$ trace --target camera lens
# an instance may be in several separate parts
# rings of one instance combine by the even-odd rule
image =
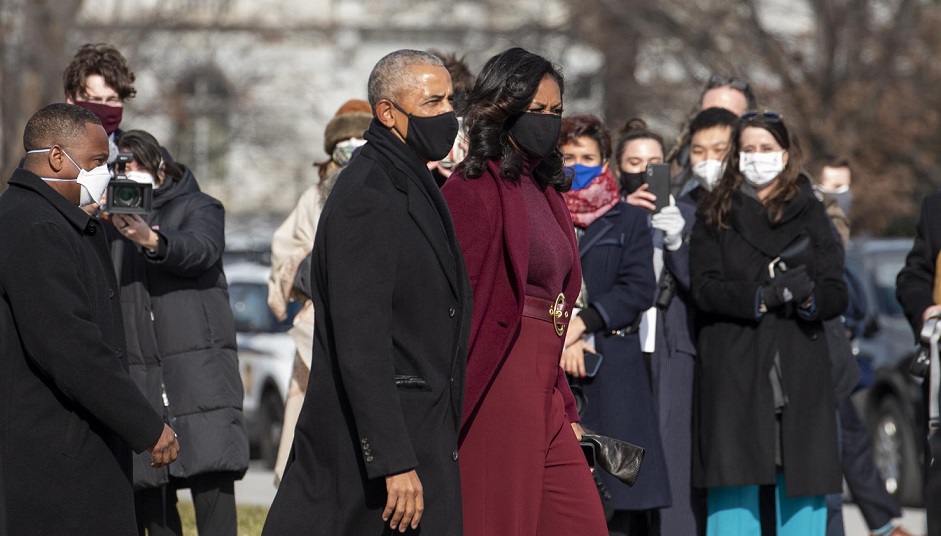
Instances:
[[[115,206],[126,207],[138,207],[142,206],[142,197],[141,190],[134,186],[125,186],[121,187],[115,188],[113,202]]]

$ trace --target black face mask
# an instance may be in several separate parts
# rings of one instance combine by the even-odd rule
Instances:
[[[620,184],[622,192],[626,194],[630,194],[636,191],[641,185],[645,183],[645,173],[643,172],[632,173],[622,172],[620,176]]]
[[[427,161],[438,161],[447,156],[451,149],[458,132],[459,126],[456,114],[452,111],[435,116],[426,117],[413,115],[406,112],[395,103],[390,101],[392,105],[409,119],[407,135],[405,137],[406,144],[413,149],[418,156]]]
[[[524,113],[517,117],[509,126],[508,130],[516,144],[530,156],[536,158],[545,158],[554,152],[557,148],[562,123],[560,115],[536,113]]]

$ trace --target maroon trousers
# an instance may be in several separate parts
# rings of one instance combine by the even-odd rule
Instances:
[[[551,323],[523,317],[520,335],[482,402],[460,447],[460,458],[465,536],[544,535],[604,536],[608,534],[600,498],[584,456],[565,413],[562,396],[555,388],[563,340],[555,332]]]

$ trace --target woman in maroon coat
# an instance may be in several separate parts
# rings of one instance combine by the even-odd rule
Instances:
[[[562,76],[548,60],[516,47],[491,58],[480,73],[464,112],[470,143],[468,156],[443,188],[465,258],[474,296],[463,416],[460,437],[460,453],[465,535],[607,535],[601,502],[577,438],[581,435],[574,399],[559,364],[568,317],[580,288],[580,268],[571,219],[560,192],[570,188],[557,147],[562,111]]]

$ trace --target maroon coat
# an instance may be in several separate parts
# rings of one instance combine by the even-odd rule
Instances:
[[[462,170],[455,171],[441,190],[450,209],[457,238],[463,251],[473,294],[473,312],[469,341],[464,406],[461,428],[461,439],[501,365],[508,355],[520,331],[529,260],[529,230],[524,201],[519,184],[499,178],[499,161],[490,161],[487,169],[478,179],[464,177]],[[553,214],[568,238],[570,250],[558,253],[573,256],[573,269],[565,281],[564,293],[568,305],[574,304],[581,288],[581,271],[572,221],[561,194],[550,186],[545,192]],[[571,422],[578,422],[575,401],[563,371],[559,366],[557,385],[565,401],[566,414]]]

